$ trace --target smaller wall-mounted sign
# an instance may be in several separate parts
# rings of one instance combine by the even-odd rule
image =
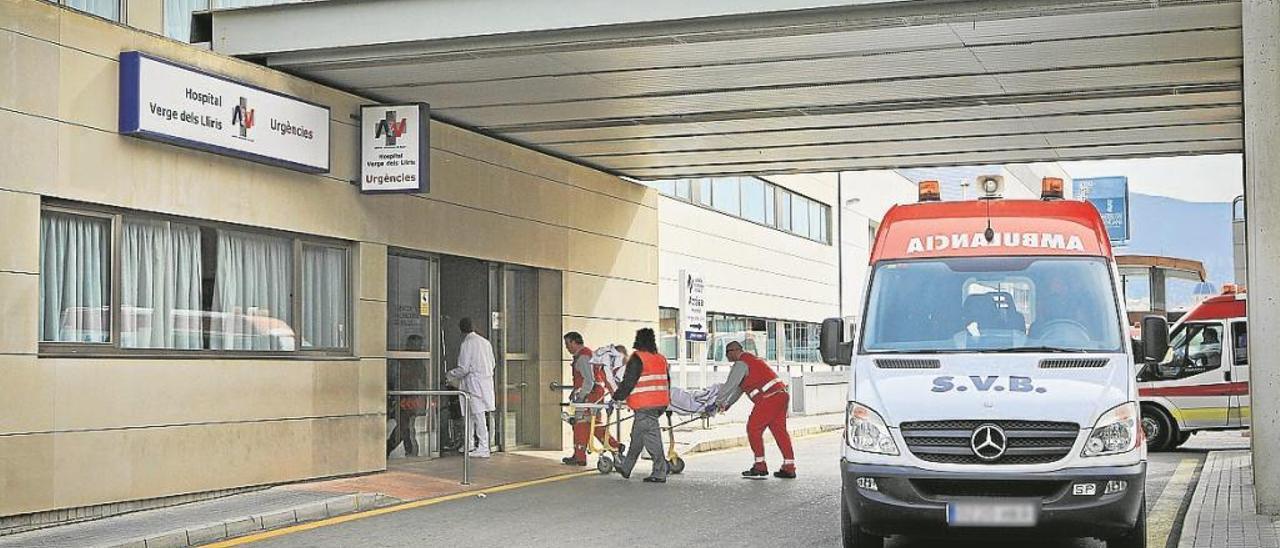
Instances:
[[[684,341],[705,342],[708,338],[706,304],[704,295],[705,287],[705,280],[702,275],[692,272],[681,270],[680,275],[681,284],[680,291],[680,303],[681,325]]]
[[[120,53],[119,104],[119,133],[221,154],[310,173],[327,173],[330,168],[330,111],[327,107],[239,82],[134,51]]]
[[[360,179],[361,191],[367,193],[388,193],[401,192],[420,193],[429,192],[429,107],[425,102],[393,105],[367,105],[361,107],[361,162]]]

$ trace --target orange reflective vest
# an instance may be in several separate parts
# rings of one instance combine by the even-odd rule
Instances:
[[[634,354],[640,357],[643,365],[641,374],[633,389],[627,399],[627,404],[632,410],[639,409],[666,408],[670,403],[670,395],[669,366],[665,357],[660,354],[638,351]]]
[[[771,367],[765,361],[750,353],[742,353],[738,360],[748,365],[748,372],[739,386],[753,403],[780,392],[785,391],[786,386]]]

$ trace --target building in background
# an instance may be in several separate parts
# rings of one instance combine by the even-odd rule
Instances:
[[[670,358],[678,357],[680,272],[696,272],[704,277],[709,334],[707,344],[692,346],[685,353],[692,368],[702,359],[714,367],[724,364],[724,345],[735,340],[774,363],[798,373],[805,370],[824,369],[818,350],[818,329],[822,319],[844,315],[857,309],[872,241],[880,218],[895,203],[915,201],[915,184],[890,171],[752,177],[705,178],[657,181],[649,183],[659,190],[659,308],[661,347]]]

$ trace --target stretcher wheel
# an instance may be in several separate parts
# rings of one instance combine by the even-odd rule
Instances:
[[[675,474],[680,474],[684,471],[685,467],[685,461],[678,456],[668,461],[669,469],[670,473]]]
[[[601,455],[597,461],[597,469],[599,473],[607,475],[613,471],[614,467],[614,463],[612,459],[605,455]]]

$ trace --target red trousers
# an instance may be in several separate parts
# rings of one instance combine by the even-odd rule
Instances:
[[[783,469],[794,469],[794,453],[786,422],[790,402],[789,393],[781,392],[756,401],[747,423],[747,437],[758,467],[765,468],[764,462],[765,450],[763,438],[763,433],[767,429],[771,432],[784,458]]]
[[[580,460],[586,460],[586,449],[591,435],[590,414],[585,420],[580,419],[575,422],[573,429],[574,457]],[[601,424],[601,415],[597,410],[596,415],[596,426],[594,430],[594,435],[606,449],[612,450],[618,448],[618,441],[609,433],[606,425]]]

